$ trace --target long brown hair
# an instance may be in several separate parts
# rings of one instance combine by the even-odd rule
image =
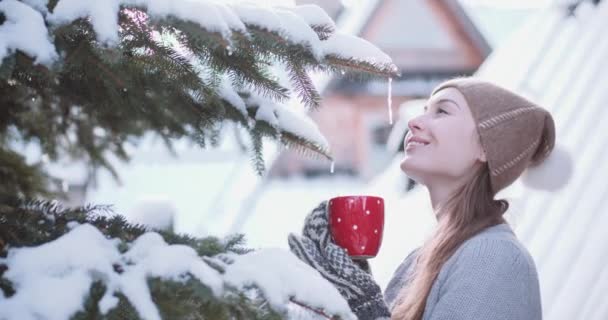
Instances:
[[[418,253],[417,262],[407,284],[398,295],[397,303],[392,313],[391,320],[421,320],[423,315],[427,299],[433,284],[442,266],[463,242],[487,227],[505,222],[503,215],[507,210],[509,205],[506,200],[494,200],[494,195],[490,183],[490,173],[486,162],[477,168],[470,179],[455,192],[451,196],[435,213],[438,218],[438,225],[432,237],[424,243]]]

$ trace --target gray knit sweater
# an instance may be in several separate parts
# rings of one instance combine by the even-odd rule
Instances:
[[[426,303],[423,320],[542,320],[541,302],[538,277],[534,261],[526,249],[519,241],[508,224],[500,224],[488,228],[464,242],[443,266],[431,289]],[[394,308],[396,298],[400,290],[407,282],[417,255],[417,250],[414,250],[397,269],[386,289],[384,295],[385,300],[390,309]]]

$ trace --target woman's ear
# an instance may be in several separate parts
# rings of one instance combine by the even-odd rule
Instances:
[[[480,148],[480,154],[478,155],[478,159],[482,162],[484,163],[487,162],[487,159],[485,151],[483,148]]]
[[[477,149],[477,153],[476,157],[480,162],[485,163],[487,162],[487,158],[486,153],[482,144],[480,136],[477,134],[474,135],[474,140],[475,148]]]

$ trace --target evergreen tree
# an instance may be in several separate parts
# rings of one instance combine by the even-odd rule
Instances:
[[[169,148],[177,139],[189,139],[203,148],[216,146],[223,123],[234,122],[250,135],[252,163],[260,175],[265,170],[262,158],[262,138],[269,138],[309,155],[332,158],[327,147],[265,114],[269,110],[279,119],[275,106],[284,104],[293,94],[311,111],[319,106],[321,98],[308,73],[314,71],[369,76],[392,77],[397,70],[392,63],[368,61],[332,53],[320,53],[314,45],[295,40],[289,34],[250,19],[228,23],[229,33],[185,19],[178,14],[151,12],[151,1],[109,1],[117,4],[117,40],[103,39],[95,25],[95,17],[83,16],[66,21],[57,18],[58,6],[79,3],[65,0],[31,1],[3,0],[0,4],[0,36],[3,27],[15,22],[16,13],[9,8],[26,8],[41,16],[56,57],[42,64],[41,58],[17,47],[0,54],[0,258],[6,258],[10,248],[42,245],[69,232],[69,222],[90,223],[107,236],[119,239],[125,246],[147,230],[141,226],[131,225],[119,216],[103,214],[110,208],[97,206],[63,209],[53,201],[28,199],[47,199],[61,196],[60,182],[45,171],[43,163],[28,164],[21,148],[22,143],[36,143],[51,162],[66,155],[85,162],[91,173],[101,168],[116,174],[108,158],[112,156],[128,161],[126,146],[150,131],[160,136]],[[282,316],[258,298],[253,298],[233,288],[231,296],[215,297],[204,285],[194,280],[176,282],[148,278],[148,285],[163,317],[167,319],[276,319]],[[189,245],[202,257],[224,252],[244,253],[241,235],[223,241],[213,238],[198,239],[169,232],[161,232],[167,243]],[[72,319],[139,319],[139,315],[124,297],[120,297],[119,306],[103,316],[97,306],[106,288],[97,282],[91,289],[83,309]],[[315,33],[320,43],[330,40],[335,32],[332,24],[312,24],[307,27]],[[7,270],[0,259],[0,290],[6,298],[15,294],[16,288],[3,276]],[[289,74],[290,87],[282,86],[273,70],[280,65]],[[217,4],[220,11],[229,7]]]
[[[91,171],[103,168],[115,173],[108,159],[109,154],[128,161],[125,145],[134,142],[146,132],[153,132],[161,137],[169,148],[176,139],[188,139],[203,147],[216,145],[222,125],[228,121],[236,123],[247,130],[252,142],[251,151],[254,166],[260,175],[264,170],[262,158],[262,138],[268,137],[310,155],[331,158],[328,147],[257,115],[263,104],[282,104],[294,93],[310,109],[318,108],[321,99],[309,76],[308,71],[345,72],[362,75],[393,76],[396,70],[393,65],[363,61],[332,54],[318,57],[312,46],[290,40],[288,34],[268,29],[266,24],[244,23],[246,30],[232,30],[228,36],[171,15],[161,17],[148,15],[144,7],[122,6],[118,12],[118,41],[110,46],[99,40],[89,18],[80,18],[64,24],[47,24],[58,59],[47,65],[40,64],[21,50],[16,50],[3,58],[0,71],[0,192],[28,196],[47,194],[58,189],[47,183],[54,181],[39,165],[27,164],[22,154],[14,146],[14,141],[36,142],[51,162],[63,154],[85,160]],[[292,89],[281,86],[271,68],[280,63],[290,75]],[[332,25],[311,25],[320,41],[327,41],[334,31]],[[227,87],[233,88],[242,100],[228,98],[221,92]],[[52,0],[47,3],[47,21],[58,1]],[[7,23],[5,14],[0,11],[0,24]]]

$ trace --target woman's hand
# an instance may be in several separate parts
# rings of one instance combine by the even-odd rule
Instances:
[[[302,235],[313,241],[319,249],[326,247],[328,243],[332,242],[331,236],[329,230],[329,221],[327,208],[328,202],[327,200],[323,201],[307,215],[304,221],[304,225],[302,231]]]
[[[330,242],[323,250],[320,250],[314,242],[305,236],[299,237],[291,233],[288,239],[291,250],[297,257],[318,271],[322,276],[336,287],[340,293],[347,301],[352,311],[357,315],[358,319],[366,320],[379,319],[386,319],[390,318],[390,313],[385,303],[381,289],[375,282],[370,274],[359,267],[348,255],[344,249]]]
[[[303,236],[308,238],[314,242],[321,251],[330,243],[335,243],[329,230],[329,224],[328,201],[324,200],[306,216],[302,232]],[[355,259],[353,262],[363,270],[371,274],[371,269],[369,263],[364,259]]]
[[[350,258],[345,250],[333,243],[329,230],[327,206],[327,201],[323,201],[306,217],[301,237],[290,233],[288,240],[291,251],[301,260],[317,270],[323,277],[335,286],[348,303],[352,311],[361,319],[381,319],[391,317],[384,301],[380,287],[375,283],[369,271],[369,265],[366,260],[354,261]]]

